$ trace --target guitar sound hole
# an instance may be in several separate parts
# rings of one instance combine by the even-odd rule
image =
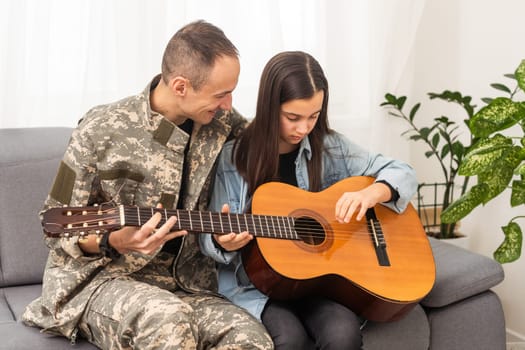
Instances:
[[[308,217],[300,217],[295,219],[295,223],[294,227],[297,233],[301,239],[305,244],[314,245],[318,245],[322,244],[325,240],[325,233],[323,228],[319,222],[312,218]]]

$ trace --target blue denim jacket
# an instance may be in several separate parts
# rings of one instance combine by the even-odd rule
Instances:
[[[399,200],[382,204],[399,213],[404,210],[415,193],[417,188],[417,181],[414,170],[406,163],[369,152],[348,140],[344,135],[334,132],[325,137],[324,144],[326,150],[323,156],[322,190],[345,178],[353,176],[370,176],[388,182],[399,194]],[[200,238],[201,250],[218,262],[219,280],[219,292],[228,298],[235,304],[244,308],[259,319],[266,303],[268,298],[254,287],[250,281],[242,265],[241,256],[238,252],[226,252],[219,249],[214,245],[210,234],[202,234]],[[249,200],[247,193],[247,184],[237,171],[231,161],[233,141],[229,141],[224,147],[220,156],[217,171],[210,207],[210,211],[220,211],[224,203],[229,204],[231,213],[242,213],[246,211]],[[306,137],[301,143],[298,155],[295,162],[298,187],[307,190],[309,185],[306,161],[311,158],[311,149],[309,141]]]

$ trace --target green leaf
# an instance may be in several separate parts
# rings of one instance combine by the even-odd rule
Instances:
[[[496,83],[491,84],[489,85],[495,89],[506,92],[510,94],[511,92],[510,88],[502,84]]]
[[[439,133],[435,133],[432,139],[432,142],[431,143],[434,148],[437,148],[438,145],[440,140],[440,135]]]
[[[426,151],[425,154],[426,157],[429,158],[435,154],[435,152],[433,151]]]
[[[478,175],[478,182],[485,182],[489,187],[489,192],[485,199],[485,203],[498,195],[508,187],[513,177],[515,168],[518,166],[521,161],[519,155],[520,151],[520,147],[513,147],[502,154],[501,158],[497,159],[492,165],[493,168],[487,169]]]
[[[449,131],[445,130],[447,129],[440,128],[439,130],[439,134],[448,142],[452,141],[451,140],[451,133],[453,133],[453,130]]]
[[[447,156],[450,151],[450,147],[449,144],[445,144],[441,150],[441,153],[440,158],[443,159]]]
[[[521,89],[521,90],[525,92],[525,60],[522,60],[515,72],[515,75],[518,85]]]
[[[511,206],[514,207],[523,204],[525,204],[525,181],[521,180],[514,180],[512,184],[511,201]]]
[[[401,137],[402,136],[406,135],[411,136],[410,133],[413,133],[414,131],[410,129],[408,130],[407,130],[401,133]]]
[[[398,98],[396,102],[396,105],[399,110],[402,110],[407,98],[405,97],[407,96],[402,96]]]
[[[469,176],[478,175],[478,184],[482,183],[488,186],[488,190],[484,199],[484,204],[498,195],[506,189],[512,179],[515,170],[520,164],[522,160],[522,147],[512,145],[512,140],[498,134],[490,139],[484,139],[473,146],[463,159],[457,172],[461,175]]]
[[[438,117],[434,119],[434,120],[440,124],[444,124],[445,126],[449,124],[449,118],[446,116],[440,116],[442,117]]]
[[[499,158],[501,158],[507,150],[513,147],[512,140],[500,134],[498,134],[493,137],[486,139],[482,139],[471,147],[465,156],[459,170],[459,174],[467,176],[477,175],[487,170],[492,168]]]
[[[488,185],[489,189],[488,193],[484,199],[484,204],[486,203],[498,195],[506,189],[511,181],[513,176],[514,168],[512,165],[508,165],[505,160],[504,160],[494,165],[495,167],[491,170],[478,175],[478,183],[483,183]]]
[[[459,159],[461,159],[463,156],[465,152],[465,146],[459,141],[457,141],[452,144],[452,153]]]
[[[414,118],[420,106],[420,103],[416,103],[418,104],[414,105],[410,112],[409,116],[409,120],[412,121],[413,121]]]
[[[395,113],[395,112],[390,111],[389,113],[388,111],[388,114],[393,116],[396,117],[404,119],[403,115]]]
[[[428,137],[431,131],[431,129],[427,127],[422,127],[424,128],[421,128],[419,132],[420,132],[421,137],[425,139],[428,139]]]
[[[518,175],[523,176],[521,177],[525,176],[525,164],[521,163],[523,164],[521,164],[516,168],[515,173]]]
[[[455,91],[453,92],[448,90],[444,90],[441,94],[431,93],[428,94],[431,99],[438,98],[450,102],[455,102],[461,105],[466,111],[469,117],[473,116],[475,106],[470,103],[472,99],[470,96],[462,96],[461,92]]]
[[[453,91],[446,90],[441,93],[428,93],[430,99],[434,99],[436,98],[441,99],[447,101],[451,101],[456,102],[461,104],[463,101],[463,97],[461,93],[457,91],[451,92]]]
[[[389,93],[385,94],[385,99],[386,101],[380,104],[380,106],[391,105],[396,105],[396,102],[397,98],[393,95]]]
[[[453,223],[458,221],[463,218],[468,214],[476,207],[483,202],[485,196],[488,191],[488,186],[485,184],[479,184],[474,186],[468,191],[455,201],[448,206],[441,214],[441,221],[444,223]]]
[[[494,98],[490,98],[486,97],[485,98],[481,98],[482,101],[487,104],[490,104],[493,99]]]
[[[525,118],[525,109],[521,104],[504,97],[500,97],[495,99],[488,105],[481,109],[470,119],[469,126],[471,131],[475,136],[482,137],[486,137],[497,131],[507,129]]]
[[[502,230],[505,235],[505,238],[503,242],[496,250],[493,255],[495,260],[501,263],[507,263],[512,262],[516,260],[520,257],[521,253],[523,235],[520,227],[516,222],[511,222],[506,226],[502,227]]]

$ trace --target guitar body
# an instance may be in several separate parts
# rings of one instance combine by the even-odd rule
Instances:
[[[314,229],[315,237],[311,238],[306,234],[302,240],[291,240],[258,237],[242,251],[246,272],[255,286],[271,298],[283,300],[299,298],[310,295],[318,295],[330,298],[348,307],[359,315],[373,321],[392,321],[398,319],[413,308],[431,289],[435,280],[435,265],[429,242],[415,209],[411,205],[400,215],[381,205],[374,207],[375,215],[383,236],[388,264],[380,264],[376,246],[377,241],[366,219],[357,222],[353,217],[350,223],[342,224],[335,221],[335,204],[343,192],[360,190],[373,182],[373,177],[353,177],[341,181],[323,191],[316,193],[305,191],[283,183],[267,183],[258,188],[254,195],[252,206],[252,214],[275,215],[314,219],[316,225]]]

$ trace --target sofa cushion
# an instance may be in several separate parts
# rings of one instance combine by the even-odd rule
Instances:
[[[14,316],[8,305],[7,300],[5,296],[4,290],[0,287],[0,325],[4,322],[10,321],[14,320]]]
[[[0,262],[1,269],[0,286],[8,286],[37,283],[41,282],[43,273],[47,250],[43,242],[43,236],[38,214],[48,193],[71,132],[70,128],[50,128],[46,129],[25,129],[23,133],[18,129],[0,129],[0,187],[2,195],[0,197]],[[45,146],[43,148],[41,140],[46,137]]]
[[[84,339],[79,339],[74,346],[64,337],[54,336],[41,333],[39,329],[30,327],[23,326],[22,324],[15,322],[4,323],[0,322],[0,337],[1,341],[0,349],[17,350],[97,350],[98,348],[88,342]]]
[[[73,129],[64,127],[43,127],[41,128],[8,128],[0,129],[0,164],[17,163],[53,158],[64,155],[66,145],[71,135]]]
[[[441,240],[430,238],[436,266],[436,280],[433,289],[420,303],[426,307],[441,307],[447,305],[485,291],[500,283],[504,278],[504,272],[502,267],[499,263],[492,259],[482,255],[474,253]]]
[[[73,348],[66,338],[42,334],[38,328],[26,327],[20,322],[20,317],[27,304],[41,295],[41,280],[48,251],[43,242],[43,236],[38,214],[49,190],[72,130],[68,128],[26,128],[22,129],[0,129],[0,213],[0,286],[0,349],[21,350],[43,349],[64,350]],[[80,350],[94,350],[97,348],[80,338],[74,348]]]
[[[392,322],[375,322],[369,321],[365,326],[363,330],[363,350],[381,350],[385,349],[394,350],[419,349],[429,349],[430,327],[425,313],[420,305],[416,305],[412,310],[399,320]]]
[[[22,313],[27,305],[32,301],[41,295],[42,288],[42,284],[34,284],[30,285],[11,287],[3,288],[2,290],[5,300],[9,306],[10,309],[13,316],[13,320],[20,321]]]
[[[21,315],[28,304],[41,295],[41,284],[30,285],[4,288],[0,289],[1,303],[4,302],[9,305],[9,312],[8,319],[4,319],[5,315],[2,313],[0,316],[0,339],[2,339],[0,349],[7,349],[11,350],[18,349],[25,349],[29,350],[38,349],[51,349],[55,350],[62,349],[73,349],[78,350],[93,349],[97,348],[79,336],[73,348],[69,340],[63,337],[41,333],[39,328],[28,327],[21,323]]]
[[[489,290],[471,297],[442,308],[435,308],[427,309],[429,322],[432,336],[430,338],[430,349],[451,349],[474,350],[482,349],[499,350],[505,350],[505,319],[500,300],[496,294]]]

